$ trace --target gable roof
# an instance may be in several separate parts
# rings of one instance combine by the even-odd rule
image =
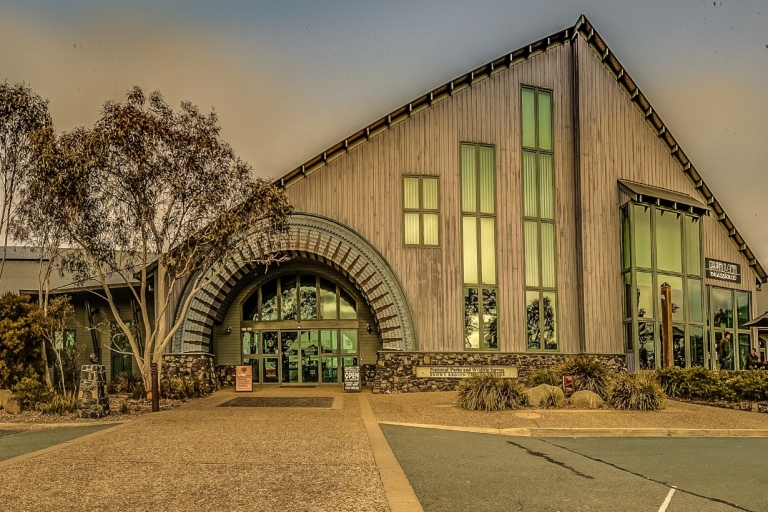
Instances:
[[[653,107],[583,13],[574,25],[500,57],[425,94],[349,136],[280,178],[274,182],[284,188],[312,173],[361,144],[423,110],[482,80],[539,54],[561,45],[570,43],[579,35],[585,40],[653,130],[698,192],[702,199],[746,260],[760,283],[768,282],[768,275],[733,223]]]

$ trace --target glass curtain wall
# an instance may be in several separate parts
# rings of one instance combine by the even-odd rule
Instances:
[[[522,142],[523,222],[525,285],[525,298],[527,321],[526,337],[528,350],[558,350],[557,316],[556,233],[555,225],[556,213],[552,109],[551,92],[537,88],[523,87],[521,105]]]
[[[359,360],[357,305],[353,297],[336,283],[315,275],[297,275],[291,274],[274,279],[260,286],[243,303],[243,317],[241,325],[241,340],[243,364],[253,366],[253,381],[267,383],[300,384],[328,384],[341,382],[344,366],[357,365]]]
[[[709,320],[712,358],[711,367],[726,370],[745,370],[751,346],[752,333],[750,328],[743,325],[751,319],[751,294],[748,292],[709,286],[710,316]]]
[[[665,282],[671,286],[673,354],[675,366],[705,366],[709,356],[705,340],[705,326],[701,219],[698,215],[653,204],[631,201],[622,207],[622,278],[625,299],[623,303],[625,343],[626,352],[635,352],[639,369],[650,369],[662,366],[661,287]]]
[[[495,156],[494,147],[489,145],[462,143],[460,147],[461,180],[463,282],[465,339],[464,348],[468,350],[498,350],[497,315],[496,236]]]

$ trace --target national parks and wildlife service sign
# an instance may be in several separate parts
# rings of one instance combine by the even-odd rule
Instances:
[[[501,378],[518,378],[517,366],[418,366],[414,368],[416,377],[421,378],[460,378],[458,379],[468,378],[477,375],[485,375],[489,374]]]
[[[713,279],[739,284],[741,283],[741,268],[739,264],[735,263],[727,262],[709,258],[705,258],[706,278]]]

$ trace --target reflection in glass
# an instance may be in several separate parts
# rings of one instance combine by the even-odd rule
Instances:
[[[419,245],[419,213],[404,213],[404,226],[405,236],[404,243],[410,245]]]
[[[358,348],[357,331],[355,330],[340,330],[341,348],[341,354],[347,354],[356,353]]]
[[[665,282],[669,284],[671,288],[672,318],[675,321],[684,321],[683,294],[683,280],[681,277],[658,274],[659,290],[659,300],[660,312],[662,311],[663,305],[661,301],[661,287]]]
[[[325,331],[320,331],[321,347],[321,352],[325,354],[328,353],[337,353],[338,349],[337,331],[327,331],[323,330]]]
[[[656,241],[657,269],[680,273],[682,272],[682,246],[681,217],[680,213],[656,208]]]
[[[476,171],[476,166],[475,145],[461,145],[461,192],[462,212],[477,212],[477,191],[476,186],[477,182]]]
[[[258,288],[243,302],[243,321],[258,321],[258,308],[259,292]]]
[[[243,354],[258,354],[258,333],[254,332],[244,331],[242,334],[242,346]]]
[[[652,268],[652,258],[651,227],[650,206],[644,205],[634,204],[634,216],[635,228],[634,232],[635,254],[635,263],[637,267],[648,268]]]
[[[301,344],[301,382],[318,382],[318,331],[303,331],[300,338]]]
[[[278,371],[278,358],[264,358],[263,363],[264,373],[262,383],[275,383],[279,382]]]
[[[522,145],[525,147],[536,147],[536,119],[535,96],[534,89],[522,88],[522,111],[521,115],[522,123]]]
[[[687,282],[688,290],[689,322],[695,322],[702,323],[704,318],[703,302],[702,297],[702,284],[701,280],[693,279],[688,279]]]
[[[674,366],[679,367],[685,367],[685,329],[684,325],[673,325],[673,350]],[[663,340],[663,331],[662,330],[660,336]]]
[[[705,366],[706,360],[704,341],[704,332],[702,326],[689,326],[689,337],[691,356],[691,366]]]
[[[300,298],[301,320],[317,320],[317,299],[316,276],[302,276],[300,283]]]
[[[686,216],[685,226],[686,244],[686,273],[689,274],[701,275],[701,253],[700,230],[700,220],[698,217]]]
[[[531,221],[525,221],[524,226],[525,274],[525,282],[527,287],[539,287],[538,249],[538,223]]]
[[[654,335],[655,331],[655,324],[652,322],[638,322],[638,335],[639,357],[640,369],[655,369],[656,364],[655,353],[655,339]]]
[[[438,222],[439,216],[436,214],[429,214],[425,213],[422,215],[423,223],[423,245],[437,246],[439,242],[439,227]]]
[[[290,276],[285,276],[281,278],[281,306],[282,320],[294,320],[297,318],[296,289],[296,277],[292,275]]]
[[[554,219],[555,214],[554,187],[554,180],[553,159],[552,155],[541,154],[539,159],[540,167],[539,171],[540,177],[540,209],[541,207],[540,217],[546,219]]]
[[[339,287],[339,314],[340,312],[339,319],[357,319],[356,306],[356,302],[343,288]]]
[[[419,209],[419,177],[404,177],[404,209]]]
[[[631,243],[630,220],[628,214],[627,206],[621,209],[622,225],[622,247],[623,269],[629,269],[631,264],[631,254],[630,249]]]
[[[298,332],[284,331],[280,333],[281,338],[282,358],[282,383],[299,383],[299,361]]]
[[[524,216],[531,217],[538,217],[538,192],[537,190],[538,184],[536,162],[536,152],[523,151],[523,182],[524,194],[523,198],[524,202]]]
[[[334,283],[321,278],[320,281],[321,320],[333,320],[337,319],[336,285]]]
[[[249,364],[252,368],[252,382],[259,382],[259,358],[250,358],[252,359],[244,360],[244,364]]]
[[[480,170],[480,213],[493,214],[495,210],[494,169],[494,148],[485,146],[479,146]]]
[[[653,278],[652,274],[645,272],[637,272],[637,292],[638,314],[638,318],[654,318],[653,295]]]
[[[555,227],[553,223],[541,223],[541,259],[542,287],[547,288],[553,288],[556,286],[555,279],[556,274],[555,259]]]
[[[624,318],[632,318],[632,297],[633,297],[631,281],[631,272],[627,272],[623,275],[624,289]]]
[[[274,321],[278,319],[277,280],[273,280],[261,286],[262,303],[261,310],[261,317],[262,321]]]
[[[480,349],[480,342],[478,304],[478,290],[473,288],[464,288],[464,327],[465,349]]]
[[[711,302],[713,321],[713,326],[721,328],[733,328],[733,302],[731,290],[711,287]]]
[[[526,299],[527,331],[527,345],[528,349],[541,349],[540,326],[540,295],[538,291],[528,291],[525,293]]]
[[[497,322],[497,293],[495,289],[483,289],[483,349],[498,349]]]
[[[738,333],[739,351],[739,369],[743,370],[747,369],[746,365],[749,360],[748,357],[750,352],[751,346],[751,338],[750,334],[742,333]]]
[[[554,292],[543,292],[543,306],[542,310],[544,315],[541,330],[542,328],[542,336],[545,349],[550,350],[557,349],[556,326],[556,296]]]
[[[480,218],[481,236],[481,244],[480,249],[481,257],[482,279],[483,284],[495,284],[496,270],[495,265],[496,261],[495,252],[495,218]]]
[[[548,150],[552,150],[552,116],[551,95],[549,92],[539,91],[538,98],[538,117],[539,139],[539,145],[540,149]]]
[[[338,364],[339,360],[335,357],[321,357],[322,371],[322,383],[333,383],[338,382]]]
[[[429,178],[425,177],[422,178],[423,200],[422,209],[429,210],[438,210],[438,178]]]
[[[746,292],[736,291],[736,302],[738,326],[739,329],[748,329],[743,325],[750,320],[750,293]]]
[[[262,331],[263,348],[263,354],[278,354],[278,333],[275,331]]]
[[[462,221],[463,231],[463,258],[464,280],[464,284],[474,284],[478,283],[478,273],[477,248],[478,244],[477,235],[477,222],[475,217],[463,217]]]

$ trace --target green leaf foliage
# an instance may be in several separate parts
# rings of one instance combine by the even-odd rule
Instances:
[[[6,292],[0,298],[0,388],[13,388],[30,371],[34,374],[40,375],[45,370],[41,355],[41,341],[35,333],[32,315],[37,308],[35,304],[31,303],[29,296]]]

